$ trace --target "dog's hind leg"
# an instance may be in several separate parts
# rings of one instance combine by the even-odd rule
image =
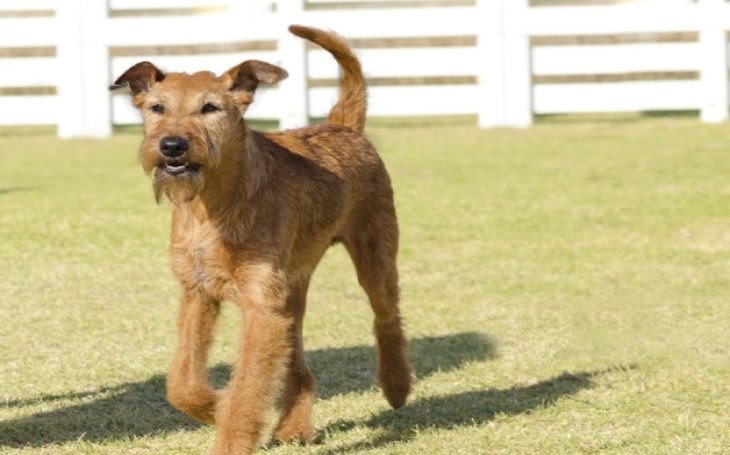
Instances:
[[[355,265],[359,282],[366,292],[375,315],[374,324],[374,333],[377,341],[378,361],[377,374],[378,382],[391,406],[397,408],[403,406],[411,390],[413,375],[408,360],[408,350],[407,341],[402,328],[398,304],[399,293],[396,260],[398,244],[398,230],[395,212],[392,201],[386,198],[372,198],[351,220],[343,237],[343,241]]]
[[[296,322],[290,331],[290,337],[293,349],[290,356],[288,373],[281,402],[281,417],[273,436],[274,440],[286,442],[291,441],[309,442],[315,438],[315,433],[312,422],[312,408],[314,403],[316,391],[316,381],[306,362],[302,337],[302,327],[306,304],[306,297],[309,281],[308,277],[291,286],[287,301],[287,311],[293,314]]]
[[[207,375],[207,358],[209,349],[212,343],[217,318],[220,311],[220,306],[219,302],[194,289],[186,289],[181,299],[178,321],[179,339],[177,352],[167,376],[167,398],[174,406],[206,424],[213,424],[215,419],[216,394],[209,383]]]

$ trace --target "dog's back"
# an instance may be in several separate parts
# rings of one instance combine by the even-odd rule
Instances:
[[[357,195],[367,189],[369,193],[376,192],[387,198],[392,198],[389,178],[383,164],[374,147],[362,134],[364,129],[367,109],[367,90],[360,63],[344,39],[333,33],[293,24],[289,29],[293,34],[313,42],[328,51],[340,65],[342,74],[339,84],[339,98],[330,111],[324,123],[299,129],[261,134],[264,138],[280,146],[285,152],[281,158],[287,160],[294,171],[302,166],[297,165],[301,158],[315,167],[310,166],[299,181],[297,191],[301,191],[302,180],[315,180],[316,190],[321,192],[331,189],[326,187],[330,180],[329,175],[344,179],[348,182],[346,191],[338,186],[336,190],[347,199],[348,193]]]

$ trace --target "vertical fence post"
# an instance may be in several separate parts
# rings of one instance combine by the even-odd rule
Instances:
[[[279,95],[282,102],[282,112],[280,119],[280,129],[288,129],[307,126],[309,119],[307,53],[305,41],[288,33],[288,25],[302,22],[304,12],[305,0],[279,0],[276,12],[280,19],[277,23],[281,24],[281,33],[278,43],[278,51],[282,64],[289,74],[288,78],[279,84]]]
[[[530,38],[525,27],[529,4],[529,0],[506,0],[504,4],[503,16],[504,46],[503,59],[504,57],[503,67],[505,71],[505,120],[506,126],[521,128],[532,126],[533,119],[531,47]]]
[[[532,124],[532,93],[529,37],[521,27],[529,4],[529,0],[477,0],[478,15],[483,19],[477,38],[477,45],[480,62],[479,67],[479,104],[478,123],[481,128],[498,127],[526,127]]]
[[[702,25],[699,35],[701,82],[701,121],[711,123],[718,123],[729,120],[728,105],[729,101],[728,78],[728,44],[725,30],[720,21],[727,6],[724,0],[699,0],[698,5],[701,9]]]
[[[57,120],[57,135],[62,138],[77,136],[82,134],[84,121],[84,110],[81,102],[83,88],[81,80],[82,53],[81,46],[82,35],[81,28],[81,20],[83,5],[81,0],[66,0],[57,4],[56,11],[56,17],[59,28],[59,41],[57,45],[56,56],[58,63],[58,76],[57,93],[59,118]]]
[[[476,8],[481,24],[477,35],[478,71],[478,86],[479,98],[478,125],[482,128],[487,128],[503,126],[505,122],[505,109],[503,96],[505,92],[504,70],[502,66],[504,50],[502,24],[503,0],[478,0]]]
[[[104,40],[104,28],[108,15],[108,6],[106,0],[63,0],[57,8],[57,19],[59,24],[60,38],[57,47],[58,73],[58,98],[61,115],[58,121],[57,135],[62,138],[77,137],[108,137],[111,133],[111,100],[108,90],[110,71],[108,48]]]
[[[83,50],[83,73],[85,117],[85,136],[101,138],[110,136],[112,132],[112,118],[111,95],[109,91],[109,85],[111,81],[111,64],[109,52],[109,44],[106,37],[106,28],[109,16],[109,7],[108,0],[85,0],[82,26]]]

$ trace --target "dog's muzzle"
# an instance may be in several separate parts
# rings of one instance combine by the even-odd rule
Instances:
[[[170,161],[166,160],[160,168],[163,171],[168,174],[175,176],[181,175],[187,172],[196,172],[200,170],[200,165],[194,164],[186,164],[178,161],[172,160]]]
[[[200,166],[196,164],[186,163],[184,159],[189,147],[189,143],[186,139],[176,136],[169,136],[161,139],[159,146],[160,152],[164,159],[163,163],[161,164],[160,169],[170,175],[177,176],[187,172],[194,172],[199,170]]]

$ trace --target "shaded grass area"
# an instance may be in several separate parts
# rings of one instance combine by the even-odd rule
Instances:
[[[323,441],[308,447],[289,445],[265,447],[264,453],[480,454],[485,453],[722,453],[728,446],[730,354],[730,129],[725,125],[701,125],[691,116],[603,116],[594,118],[546,117],[530,130],[476,130],[470,118],[372,120],[367,131],[387,162],[394,182],[401,225],[400,265],[402,301],[419,383],[408,406],[390,411],[375,385],[370,311],[343,249],[330,250],[313,279],[305,328],[306,353],[320,385],[314,417]],[[168,267],[169,207],[156,205],[134,154],[141,137],[137,128],[124,128],[108,141],[57,141],[51,128],[0,129],[0,294],[0,453],[205,453],[214,433],[171,408],[164,399],[164,375],[174,347],[177,289]],[[240,315],[227,305],[211,360],[211,377],[221,387],[238,352]]]
[[[39,447],[54,444],[73,442],[82,439],[89,441],[103,441],[145,436],[199,428],[199,424],[177,412],[165,401],[164,375],[156,375],[146,380],[107,387],[92,391],[39,396],[28,399],[11,399],[3,404],[8,408],[21,408],[30,406],[63,404],[53,411],[37,413],[25,418],[0,422],[0,446],[22,447],[29,445]],[[314,350],[308,353],[308,361],[318,373],[321,399],[327,399],[337,395],[366,392],[373,387],[371,374],[373,349],[370,345]],[[412,341],[412,350],[420,376],[424,378],[435,373],[459,368],[464,362],[485,360],[493,356],[495,347],[480,333],[464,333],[446,336],[419,338]],[[229,364],[221,364],[211,369],[211,381],[219,386],[225,384],[230,374]],[[439,403],[438,408],[448,407],[448,401],[454,401],[452,407],[468,397],[455,396],[446,398],[447,403]],[[439,425],[455,425],[448,416],[442,416]],[[348,365],[347,377],[343,376],[339,366],[344,363]],[[333,424],[339,428],[355,425],[351,422]],[[376,419],[368,425],[380,425]],[[414,408],[415,415],[424,413]],[[432,406],[426,402],[420,406]],[[557,378],[557,383],[566,378]],[[386,411],[383,418],[388,419]]]

